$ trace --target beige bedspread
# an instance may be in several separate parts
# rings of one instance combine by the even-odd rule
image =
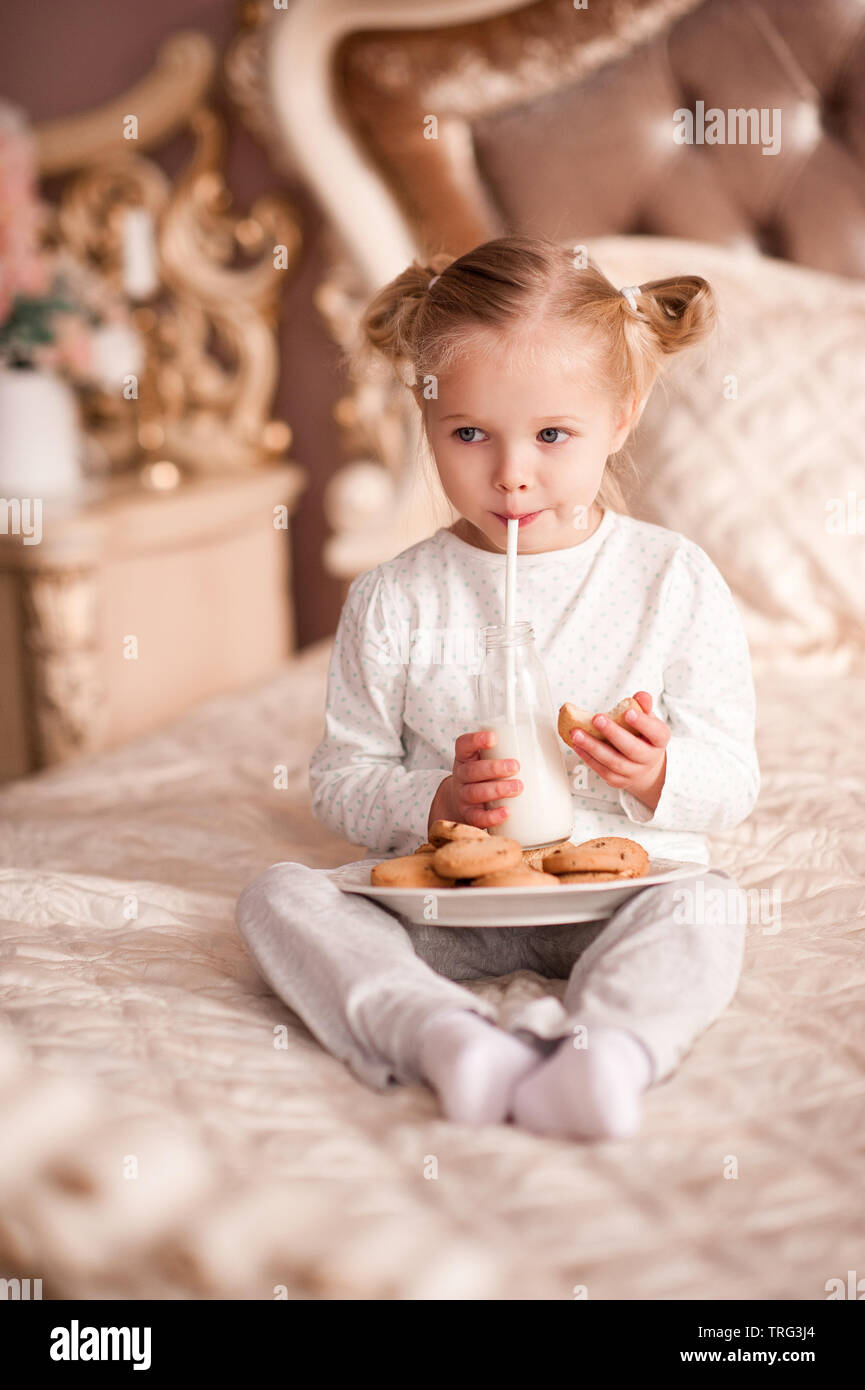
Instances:
[[[329,640],[308,649],[267,686],[210,702],[167,731],[87,763],[0,790],[0,903],[4,1028],[0,1036],[0,1274],[43,1279],[44,1297],[402,1298],[571,1299],[580,1288],[592,1299],[822,1299],[827,1279],[865,1272],[862,1183],[865,1154],[865,1035],[861,1024],[865,969],[865,676],[756,665],[762,793],[754,814],[735,831],[712,839],[714,862],[735,873],[745,888],[780,892],[781,921],[751,922],[741,989],[726,1014],[694,1045],[676,1076],[647,1095],[643,1130],[635,1140],[590,1146],[539,1138],[509,1125],[472,1129],[443,1121],[433,1094],[421,1086],[372,1093],[324,1051],[259,978],[233,926],[233,902],[248,879],[279,858],[326,866],[363,855],[317,827],[307,810],[306,760],[320,734]],[[472,986],[508,1008],[558,985],[523,972]]]

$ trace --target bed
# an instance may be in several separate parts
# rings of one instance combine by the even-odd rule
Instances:
[[[861,1266],[865,1047],[862,1037],[865,748],[849,732],[865,722],[865,680],[756,665],[762,786],[758,808],[742,826],[713,841],[713,859],[763,903],[749,927],[742,983],[731,1007],[695,1044],[677,1074],[647,1095],[644,1129],[634,1141],[586,1146],[540,1138],[511,1126],[463,1127],[442,1121],[433,1093],[418,1085],[371,1092],[325,1052],[259,978],[235,931],[232,906],[245,883],[266,864],[289,858],[323,867],[363,856],[318,828],[307,811],[306,760],[317,738],[330,640],[306,649],[255,693],[215,698],[167,730],[78,767],[43,773],[0,792],[3,1032],[0,1036],[0,1244],[4,1274],[41,1276],[44,1298],[274,1298],[452,1299],[572,1299],[580,1287],[593,1299],[821,1299],[828,1280]],[[468,985],[508,1010],[565,984],[521,973]],[[130,1154],[140,1165],[140,1182],[124,1180]]]
[[[0,1273],[41,1279],[43,1298],[264,1299],[826,1299],[830,1281],[862,1269],[865,1049],[860,1006],[865,983],[865,457],[863,449],[865,286],[856,275],[693,239],[637,234],[589,238],[590,249],[618,285],[686,269],[709,277],[723,305],[722,333],[711,353],[673,373],[641,421],[637,460],[644,478],[639,514],[695,538],[724,572],[747,626],[757,691],[761,797],[747,821],[710,841],[712,862],[737,877],[750,901],[745,961],[738,995],[719,1020],[695,1042],[676,1074],[646,1095],[644,1126],[635,1140],[585,1145],[534,1136],[513,1126],[464,1127],[443,1121],[433,1092],[419,1085],[372,1092],[327,1053],[259,977],[233,925],[234,902],[246,883],[270,863],[292,859],[325,869],[364,856],[363,848],[338,841],[310,818],[306,765],[321,732],[330,638],[303,649],[266,685],[209,701],[168,728],[112,752],[0,788],[0,928],[3,951],[0,1046]],[[566,987],[525,971],[467,986],[497,1003],[503,1022],[529,998]],[[642,6],[677,16],[699,5]]]

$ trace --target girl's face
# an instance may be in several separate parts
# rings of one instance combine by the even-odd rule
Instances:
[[[608,456],[621,448],[637,415],[636,403],[615,419],[610,398],[589,387],[585,366],[576,365],[572,334],[567,343],[570,361],[556,353],[548,331],[541,335],[536,330],[487,353],[467,356],[454,371],[437,379],[437,398],[426,401],[426,428],[444,491],[466,522],[466,539],[484,549],[506,552],[508,516],[523,516],[518,533],[519,552],[540,552],[577,545],[594,533],[602,513],[594,504]],[[537,354],[534,366],[520,365],[521,347],[532,347]]]

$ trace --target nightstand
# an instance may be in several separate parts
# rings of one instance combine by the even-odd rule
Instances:
[[[280,463],[232,477],[185,480],[169,491],[153,490],[136,477],[110,480],[95,497],[69,505],[43,499],[40,527],[25,500],[16,534],[16,513],[0,498],[0,782],[114,746],[160,727],[210,696],[251,685],[271,676],[295,648],[295,620],[291,589],[290,518],[306,482],[306,471],[294,463]]]

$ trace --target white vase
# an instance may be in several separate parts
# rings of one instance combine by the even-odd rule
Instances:
[[[67,498],[79,495],[84,487],[83,460],[83,440],[78,400],[73,389],[63,378],[49,370],[1,367],[0,372],[0,497],[42,497]]]

